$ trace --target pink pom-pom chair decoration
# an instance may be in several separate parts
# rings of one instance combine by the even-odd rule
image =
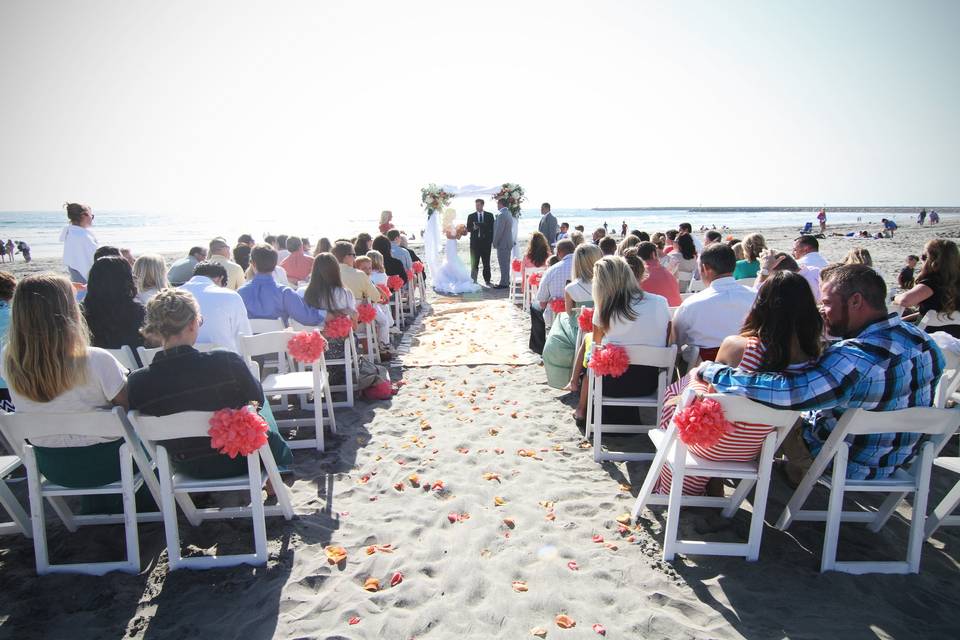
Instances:
[[[593,309],[589,307],[582,307],[578,319],[579,328],[585,333],[593,332]]]
[[[412,269],[414,273],[419,274],[423,272],[424,270],[424,266],[422,262],[414,262],[412,266]]]
[[[328,317],[325,322],[323,332],[326,337],[330,339],[340,339],[345,338],[349,335],[352,328],[352,322],[350,318],[344,315],[334,315]]]
[[[675,414],[673,420],[677,428],[680,440],[689,446],[713,447],[731,428],[718,401],[706,398],[694,401],[694,402]]]
[[[554,313],[560,313],[565,311],[565,303],[564,299],[560,298],[556,298],[551,300],[549,304],[551,308]]]
[[[391,297],[391,293],[387,286],[381,284],[376,285],[377,289],[382,293],[383,298],[388,300]]]
[[[406,270],[407,278],[408,276],[408,281],[410,281],[414,279],[414,271],[412,268]]]
[[[520,260],[516,259],[515,258],[512,262],[511,267],[513,272],[518,272],[518,274],[521,270],[521,265],[522,267]]]
[[[361,303],[357,308],[359,322],[364,324],[373,322],[376,317],[376,309],[370,303]]]
[[[254,452],[267,443],[267,436],[268,426],[265,420],[248,406],[240,409],[222,409],[214,412],[209,421],[210,427],[208,433],[211,438],[211,447],[234,459],[239,455],[246,456]]]
[[[396,291],[402,288],[403,284],[403,279],[398,275],[390,275],[387,280],[387,285],[391,291]]]
[[[542,276],[542,272],[537,272],[530,275],[529,280],[529,284],[532,286],[539,286],[541,282]]]
[[[630,364],[628,355],[626,351],[623,347],[616,345],[604,345],[594,351],[590,359],[589,366],[597,375],[615,377],[619,377],[626,372]]]
[[[323,335],[315,330],[308,332],[300,332],[292,336],[287,343],[287,350],[290,355],[299,362],[308,363],[312,363],[318,360],[327,347],[327,342]]]

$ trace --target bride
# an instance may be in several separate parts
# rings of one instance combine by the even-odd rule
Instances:
[[[467,233],[462,225],[454,225],[456,214],[455,210],[449,208],[443,211],[443,232],[446,237],[444,261],[433,275],[434,289],[439,293],[459,295],[463,293],[480,291],[481,287],[471,280],[467,269],[458,255],[458,239]]]

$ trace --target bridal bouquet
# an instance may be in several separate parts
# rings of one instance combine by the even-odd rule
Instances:
[[[431,182],[428,186],[421,188],[421,199],[423,206],[427,209],[428,217],[435,211],[448,206],[451,200],[455,195],[444,190]]]
[[[456,226],[455,231],[458,239],[463,237],[463,236],[467,235],[467,230],[465,225],[461,223]]]
[[[508,207],[511,213],[515,218],[519,218],[521,214],[521,204],[525,199],[525,194],[523,189],[519,184],[513,183],[503,183],[499,191],[494,196],[495,201],[501,198],[508,200]]]

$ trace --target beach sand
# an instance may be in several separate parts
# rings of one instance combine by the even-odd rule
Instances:
[[[526,349],[528,318],[504,301],[505,291],[488,291],[468,299],[438,298],[405,337],[392,373],[406,383],[392,400],[337,410],[338,435],[327,439],[328,452],[296,451],[292,487],[295,521],[268,520],[269,558],[267,567],[168,572],[161,524],[140,525],[142,573],[132,576],[35,576],[32,543],[19,535],[0,540],[0,636],[13,638],[226,637],[263,638],[529,638],[533,628],[545,628],[548,638],[594,638],[593,624],[604,625],[607,638],[935,638],[955,635],[960,529],[942,528],[924,547],[920,576],[819,574],[823,527],[816,523],[795,523],[787,533],[771,528],[791,494],[779,476],[774,478],[759,562],[717,557],[681,557],[671,564],[661,561],[664,510],[644,511],[639,524],[622,533],[616,518],[629,512],[649,463],[596,463],[571,417],[573,398],[545,385],[543,370]],[[894,240],[827,239],[821,253],[835,261],[857,244],[868,248],[889,282],[907,253],[920,253],[926,237],[956,237],[959,225],[951,221],[933,229],[903,229]],[[116,558],[122,551],[122,529],[114,526],[87,528],[71,535],[51,519],[50,545],[53,561]],[[856,524],[842,527],[839,550],[842,559],[898,559],[905,551],[907,526],[900,516],[877,535]],[[191,550],[243,551],[252,543],[250,526],[243,522],[213,522],[196,529],[180,524],[184,544]],[[750,515],[742,510],[727,522],[711,510],[689,509],[681,517],[681,535],[726,541],[745,539]],[[935,470],[930,503],[938,502],[958,478]],[[788,251],[796,229],[765,230],[770,245]],[[344,546],[349,556],[340,566],[327,563],[324,546]],[[649,450],[646,436],[626,436],[625,444]],[[560,613],[572,617],[577,626],[564,630],[554,623]],[[380,580],[380,591],[368,593],[362,585],[370,577]],[[365,551],[371,545],[392,545],[390,550]],[[13,486],[25,501],[23,482]]]

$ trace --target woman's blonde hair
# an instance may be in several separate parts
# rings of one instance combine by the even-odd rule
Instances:
[[[626,251],[637,246],[641,242],[640,238],[631,234],[624,238],[621,242],[618,247],[617,251],[617,255],[624,256]]]
[[[73,287],[67,278],[50,272],[24,277],[16,288],[11,305],[11,319],[4,356],[4,364],[10,388],[34,402],[50,402],[65,392],[85,382],[87,374],[87,351],[89,344],[89,331],[76,301]]]
[[[849,251],[842,264],[861,264],[872,267],[872,257],[867,249],[859,248],[854,248]]]
[[[384,259],[383,255],[380,251],[376,250],[369,250],[366,255],[371,261],[373,270],[378,271],[384,271]]]
[[[575,250],[574,255],[573,276],[583,282],[590,282],[593,277],[593,271],[594,265],[603,255],[598,246],[591,244],[580,244]]]
[[[742,248],[744,255],[744,259],[750,262],[756,261],[759,257],[762,251],[766,248],[765,239],[763,235],[758,233],[751,233],[745,237],[742,243]]]
[[[133,276],[138,291],[142,292],[146,290],[155,289],[159,290],[169,287],[169,283],[167,279],[165,262],[162,256],[155,254],[144,254],[137,258],[133,266]]]
[[[742,260],[746,259],[745,256],[744,247],[742,242],[737,242],[731,247],[735,255],[735,260]]]
[[[167,339],[181,333],[200,313],[199,305],[192,294],[184,290],[172,288],[167,288],[162,290],[147,303],[144,324],[140,332],[146,337],[152,338],[162,342]]]
[[[573,243],[575,247],[580,245],[585,242],[585,238],[583,233],[575,230],[569,233],[569,238]]]
[[[618,317],[631,322],[638,317],[632,308],[634,301],[642,299],[644,295],[633,272],[625,259],[618,256],[605,256],[595,262],[592,289],[592,296],[595,304],[594,323],[601,328],[608,328],[613,318]]]
[[[380,224],[386,224],[392,217],[392,212],[388,210],[383,210],[380,215]]]
[[[454,222],[456,218],[456,210],[449,208],[445,208],[442,213],[442,229],[446,232],[454,228]]]

